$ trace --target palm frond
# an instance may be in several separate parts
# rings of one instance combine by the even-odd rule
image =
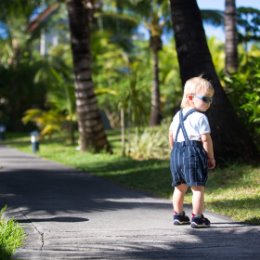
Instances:
[[[219,10],[212,10],[204,9],[200,11],[202,16],[203,22],[216,26],[220,26],[224,24],[224,12]]]

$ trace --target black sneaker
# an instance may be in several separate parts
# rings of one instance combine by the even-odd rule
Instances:
[[[173,224],[176,225],[181,225],[190,224],[190,220],[188,216],[186,216],[184,210],[182,213],[178,214],[174,214],[173,217]]]
[[[194,228],[205,228],[210,227],[210,223],[209,219],[205,218],[202,214],[201,217],[199,217],[193,216],[192,218],[191,227]]]

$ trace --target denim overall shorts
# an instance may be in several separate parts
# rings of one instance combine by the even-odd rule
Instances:
[[[187,112],[184,117],[182,113],[182,109],[179,113],[179,125],[177,130],[176,135],[174,140],[177,140],[178,134],[181,128],[184,136],[185,141],[181,142],[174,142],[173,148],[171,152],[170,162],[170,166],[172,177],[173,182],[172,183],[173,186],[177,186],[181,184],[185,184],[189,186],[205,186],[208,176],[207,154],[202,145],[202,141],[197,141],[189,140],[186,130],[184,126],[184,122],[188,116],[196,110],[192,109]]]

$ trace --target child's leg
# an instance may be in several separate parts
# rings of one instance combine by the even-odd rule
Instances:
[[[204,186],[193,186],[191,187],[193,194],[192,198],[193,214],[198,215],[199,215],[203,214],[204,206]]]
[[[205,218],[203,214],[204,208],[204,186],[194,186],[192,187],[191,187],[193,194],[192,200],[193,210],[192,218],[191,223],[191,227],[194,228],[205,228],[210,227],[210,221],[206,218]]]
[[[184,196],[188,188],[189,187],[185,184],[181,184],[177,186],[176,186],[174,190],[173,197],[173,208],[176,213],[181,213],[183,212],[183,208]]]

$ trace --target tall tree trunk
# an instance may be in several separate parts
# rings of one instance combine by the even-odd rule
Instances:
[[[42,30],[41,28],[40,39],[40,55],[42,56],[46,56],[47,52],[47,48],[46,44],[47,46],[46,39],[46,35],[44,27]]]
[[[150,126],[154,126],[159,125],[162,119],[161,109],[160,98],[160,93],[159,72],[159,52],[162,48],[162,46],[161,39],[159,35],[155,36],[151,36],[150,42],[151,50],[152,48],[153,60],[153,82],[151,94],[151,109],[150,122]]]
[[[92,150],[97,152],[103,149],[110,150],[110,147],[106,136],[98,107],[93,85],[91,67],[91,54],[89,45],[90,43],[90,27],[91,9],[92,5],[90,0],[67,0],[67,5],[71,37],[71,45],[73,57],[75,80],[75,87],[76,105],[80,138],[80,147],[81,151]]]
[[[184,84],[188,78],[201,75],[212,82],[215,90],[214,100],[211,109],[208,111],[208,115],[212,131],[212,136],[214,143],[216,158],[225,160],[230,159],[244,158],[248,157],[248,159],[254,157],[255,148],[252,141],[249,136],[244,127],[239,120],[221,85],[215,70],[208,47],[200,13],[196,0],[170,0],[171,6],[172,21],[174,32],[182,82]]]
[[[237,41],[236,18],[236,4],[235,0],[225,0],[225,13],[224,17],[225,25],[225,69],[226,73],[232,73],[236,71],[237,71],[238,63]]]
[[[125,156],[126,154],[125,149],[126,151],[125,142],[126,144],[125,131],[125,109],[122,107],[121,106],[120,113],[120,118],[121,134],[121,140],[122,154],[121,152],[122,156]]]

